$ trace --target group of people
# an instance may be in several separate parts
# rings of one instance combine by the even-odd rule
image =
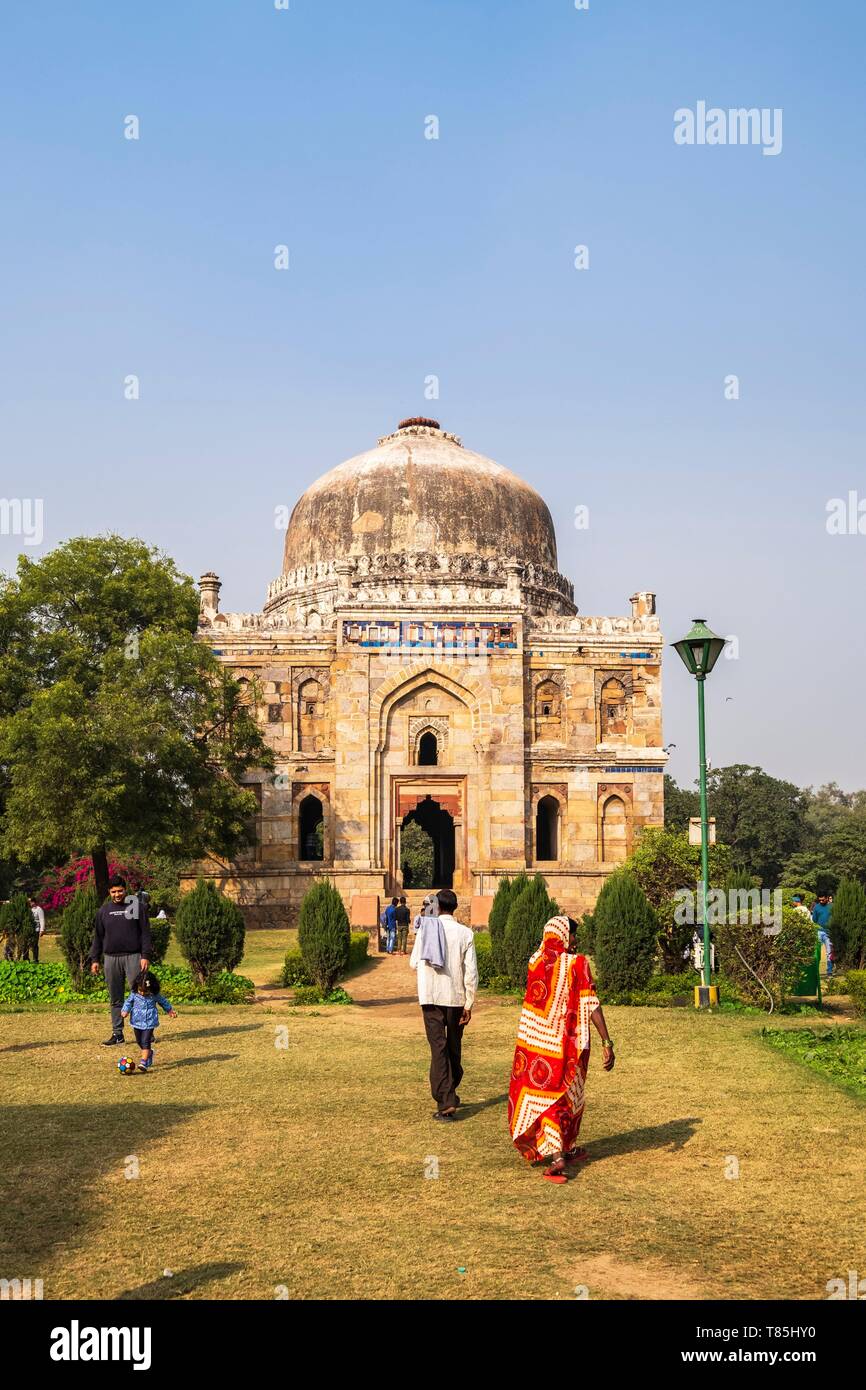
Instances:
[[[408,937],[411,915],[405,896],[391,898],[391,903],[385,907],[380,915],[379,925],[385,936],[385,949],[387,954],[408,955]],[[432,898],[424,898],[421,911],[416,915],[413,926],[416,936],[423,915],[428,909]]]
[[[153,947],[146,899],[140,894],[128,894],[126,880],[118,873],[109,880],[109,900],[97,910],[89,956],[92,974],[99,974],[101,960],[110,1002],[112,1031],[104,1046],[122,1046],[124,1042],[124,1021],[129,1018],[140,1053],[139,1070],[146,1073],[152,1069],[154,1034],[159,1024],[159,1007],[173,1019],[177,1014],[170,1002],[161,994],[160,983],[149,967]]]
[[[602,1041],[604,1071],[613,1069],[615,1055],[587,959],[575,950],[576,921],[561,914],[546,922],[540,946],[530,959],[511,1072],[507,1119],[515,1147],[528,1162],[543,1167],[543,1177],[559,1185],[568,1181],[567,1164],[587,1157],[577,1143],[584,1107],[584,1090],[590,1054],[591,1023]],[[417,973],[418,997],[431,1056],[430,1089],[437,1106],[432,1118],[441,1123],[453,1123],[461,1104],[458,1088],[463,1078],[462,1036],[471,1019],[478,985],[478,970],[473,930],[456,920],[457,896],[445,888],[427,900],[418,920],[410,965]]]

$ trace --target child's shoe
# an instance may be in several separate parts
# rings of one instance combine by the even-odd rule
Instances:
[[[147,1060],[139,1063],[139,1071],[144,1072],[149,1071],[153,1066],[153,1060],[154,1059],[150,1058]]]

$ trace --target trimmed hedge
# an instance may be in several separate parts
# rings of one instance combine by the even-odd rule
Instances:
[[[293,947],[287,950],[281,974],[281,984],[288,988],[314,986],[314,981],[304,965],[303,956],[299,947]],[[354,970],[364,964],[368,958],[369,934],[363,931],[350,933],[349,955],[346,971]]]
[[[866,970],[850,970],[846,973],[845,980],[847,990],[857,1015],[866,1015]]]
[[[108,993],[102,976],[93,977],[93,987],[83,990],[76,990],[69,970],[65,964],[44,962],[0,961],[0,1003],[20,1003],[35,1002],[52,1003],[83,1002],[108,1003]],[[205,985],[199,984],[190,970],[180,967],[161,965],[158,973],[163,993],[174,1003],[210,1003],[241,1004],[254,1002],[255,988],[251,980],[230,972],[219,972]]]
[[[715,929],[720,967],[733,983],[740,997],[745,1001],[767,1010],[771,998],[774,1008],[781,1008],[786,995],[793,994],[804,970],[814,960],[816,941],[815,927],[806,915],[789,906],[782,906],[782,931],[772,936],[765,934],[761,923],[721,923]]]

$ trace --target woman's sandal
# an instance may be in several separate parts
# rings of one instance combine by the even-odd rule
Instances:
[[[565,1184],[568,1180],[565,1170],[565,1158],[555,1161],[548,1166],[543,1175],[546,1180],[558,1184]]]

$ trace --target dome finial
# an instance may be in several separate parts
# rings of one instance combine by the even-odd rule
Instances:
[[[400,421],[398,425],[398,429],[402,429],[417,426],[425,427],[439,430],[440,426],[439,421],[425,417],[409,417]]]

